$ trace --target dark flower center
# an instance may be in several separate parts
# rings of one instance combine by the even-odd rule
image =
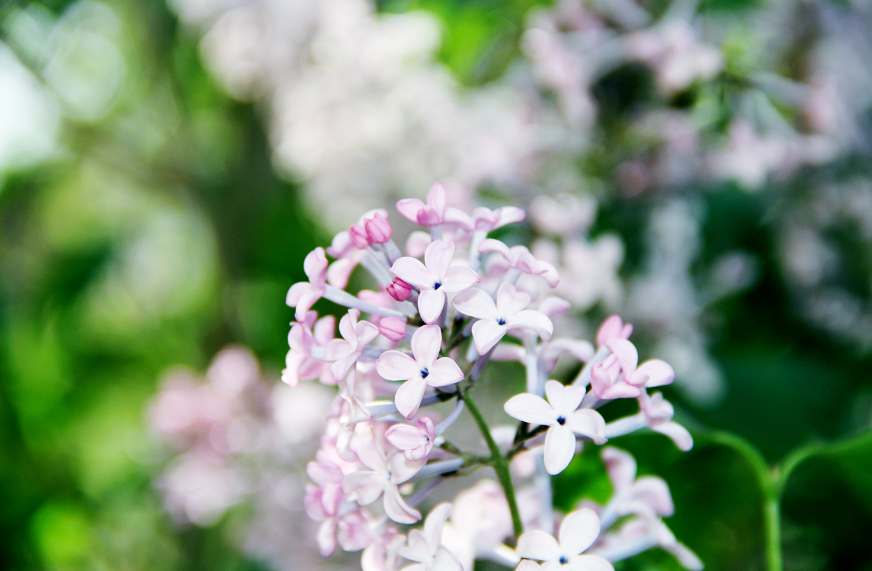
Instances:
[[[421,375],[423,379],[427,378],[430,373],[429,372],[428,367],[427,369],[426,367],[421,370]]]
[[[506,322],[504,318],[500,317],[497,321],[498,325],[500,325],[502,326],[506,324]]]
[[[565,555],[561,555],[559,559],[559,563],[563,565],[567,564],[568,562],[568,560],[566,556]]]
[[[442,285],[442,283],[440,282],[435,282],[433,289],[436,290],[438,290]]]
[[[566,420],[566,418],[562,416],[559,416],[557,419],[557,423],[562,426],[565,424]]]

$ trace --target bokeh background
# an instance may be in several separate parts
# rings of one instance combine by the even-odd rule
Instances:
[[[303,278],[302,258],[366,210],[425,193],[434,180],[444,180],[460,206],[467,200],[530,207],[531,219],[503,239],[535,242],[537,254],[561,265],[562,293],[580,310],[565,327],[588,337],[602,317],[617,311],[635,324],[640,346],[675,365],[676,385],[668,395],[698,443],[683,455],[666,442],[640,435],[619,444],[637,453],[641,469],[668,480],[678,509],[668,525],[713,569],[777,569],[776,549],[786,570],[872,569],[866,541],[872,526],[872,382],[872,3],[864,0],[385,0],[74,0],[0,0],[0,568],[12,570],[205,570],[354,568],[354,560],[317,560],[299,500],[303,466],[318,432],[279,381],[292,311],[282,303],[288,287]],[[588,453],[555,483],[560,506],[602,493],[603,473]],[[656,552],[623,563],[620,569],[677,569],[668,555]]]

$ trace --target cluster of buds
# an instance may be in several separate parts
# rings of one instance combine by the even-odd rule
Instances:
[[[296,284],[288,291],[287,304],[296,308],[283,380],[293,387],[308,379],[339,387],[317,456],[308,466],[307,513],[320,523],[317,541],[322,554],[362,550],[363,571],[395,571],[399,569],[421,571],[471,570],[478,557],[521,569],[607,570],[616,562],[657,546],[669,550],[689,569],[702,568],[699,560],[670,533],[661,518],[672,514],[672,502],[666,482],[654,476],[635,478],[635,463],[628,453],[607,446],[602,453],[616,494],[605,506],[587,503],[563,517],[553,511],[550,477],[565,470],[584,442],[599,444],[646,427],[667,435],[684,451],[693,445],[688,431],[672,420],[673,409],[660,393],[648,394],[648,389],[672,383],[675,374],[666,362],[654,359],[641,363],[630,337],[632,326],[612,315],[599,327],[595,346],[588,341],[555,337],[552,318],[571,309],[570,303],[552,293],[560,278],[554,266],[533,256],[525,246],[511,246],[487,236],[492,230],[525,220],[524,210],[477,208],[470,214],[446,205],[445,189],[437,182],[423,201],[412,199],[397,202],[398,213],[429,231],[412,232],[401,255],[385,210],[370,211],[348,230],[337,235],[327,252],[319,247],[304,260],[309,281]],[[477,384],[490,360],[519,360],[526,369],[526,391],[505,400],[504,411],[519,422],[515,427],[490,427],[474,399]],[[447,477],[465,476],[482,466],[492,467],[499,481],[481,480],[458,495],[454,502],[432,506],[421,528],[408,528],[423,519],[419,509]],[[467,451],[447,439],[446,431],[467,411],[480,431],[488,452]],[[597,410],[616,398],[637,399],[639,413],[607,423]],[[350,274],[359,265],[369,271],[381,291],[345,292]],[[335,317],[318,318],[312,307],[321,297],[347,308],[335,339]],[[568,384],[548,378],[563,354],[577,362],[581,372]],[[453,401],[451,412],[443,420],[429,407]]]

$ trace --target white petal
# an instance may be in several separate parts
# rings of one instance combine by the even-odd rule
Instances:
[[[543,531],[537,530],[533,530],[522,534],[518,541],[516,551],[521,558],[547,561],[558,560],[561,554],[559,545],[553,536]]]
[[[480,278],[478,274],[470,268],[463,266],[454,266],[449,268],[444,277],[441,289],[447,293],[457,293],[466,290],[479,282]]]
[[[395,403],[398,411],[409,420],[414,417],[419,407],[427,386],[426,381],[419,376],[415,378],[407,381],[400,386],[395,396]]]
[[[692,449],[693,445],[693,439],[689,432],[682,426],[676,422],[668,421],[652,427],[652,429],[668,436],[676,445],[680,450],[685,451]]]
[[[427,517],[424,526],[424,536],[432,551],[441,543],[442,531],[444,525],[451,513],[453,506],[449,503],[443,502],[433,508]]]
[[[567,417],[578,408],[585,394],[585,388],[578,386],[564,386],[559,381],[549,380],[545,385],[545,390],[548,400],[559,416]]]
[[[563,552],[571,558],[584,552],[598,538],[600,531],[600,521],[596,513],[592,509],[583,508],[566,516],[560,528],[559,537],[560,546]]]
[[[520,311],[526,307],[531,301],[530,295],[525,292],[519,291],[512,283],[506,282],[499,287],[496,298],[496,304],[500,312],[505,314],[507,317]]]
[[[421,288],[432,288],[434,281],[434,277],[428,269],[419,260],[409,257],[402,257],[395,262],[391,268],[391,272],[396,276],[412,285]]]
[[[450,265],[454,252],[454,245],[451,241],[435,240],[429,245],[425,251],[425,264],[434,280],[442,282]],[[430,284],[429,287],[434,287],[434,284]]]
[[[403,451],[412,450],[425,445],[427,441],[427,437],[416,427],[405,424],[396,424],[387,430],[385,434],[386,439],[394,446],[398,449]]]
[[[609,561],[602,557],[595,555],[581,555],[571,560],[568,566],[569,571],[614,571],[614,567]]]
[[[656,387],[670,384],[673,382],[675,375],[673,368],[667,363],[659,359],[652,359],[646,361],[639,366],[634,377],[645,375],[647,378],[645,382],[645,387]],[[634,384],[638,386],[638,383],[631,381]]]
[[[411,524],[420,520],[421,516],[419,512],[405,503],[400,494],[396,485],[388,485],[384,491],[384,506],[386,515],[396,522],[403,524]]]
[[[533,424],[542,425],[552,425],[557,418],[557,414],[553,407],[542,398],[532,394],[524,393],[513,397],[503,406],[506,413],[519,420]]]
[[[548,430],[546,434],[544,457],[544,462],[546,470],[549,474],[554,475],[558,474],[567,468],[575,453],[576,445],[576,439],[574,434],[568,427],[557,424],[553,424]]]
[[[483,355],[496,345],[504,336],[508,330],[505,325],[501,325],[496,321],[492,319],[484,319],[478,321],[473,324],[472,331],[474,343],[479,355]]]
[[[379,375],[383,378],[390,381],[408,380],[420,374],[420,369],[418,363],[411,357],[399,351],[386,351],[376,360],[376,369]]]
[[[464,375],[462,371],[455,361],[448,357],[438,358],[429,369],[429,374],[426,380],[427,384],[432,387],[440,387],[456,383],[464,379]]]
[[[565,426],[574,433],[591,438],[596,444],[602,444],[607,441],[605,434],[605,422],[603,418],[597,411],[588,409],[582,409],[571,413],[567,418]]]
[[[553,325],[550,319],[539,311],[531,310],[524,310],[507,317],[506,322],[507,327],[511,329],[518,328],[525,328],[536,332],[545,342],[551,338],[553,331]]]
[[[481,319],[494,319],[498,318],[496,305],[489,295],[479,288],[473,288],[460,293],[453,299],[453,305],[457,310],[465,315]]]
[[[463,571],[463,566],[454,554],[450,552],[446,547],[440,546],[437,552],[430,571]]]
[[[437,325],[426,325],[418,329],[413,335],[411,341],[411,346],[415,359],[420,367],[431,367],[438,357],[442,344],[442,335],[441,328]]]
[[[418,309],[421,316],[425,323],[432,324],[440,317],[446,300],[445,293],[441,290],[425,289],[420,292],[418,302]]]

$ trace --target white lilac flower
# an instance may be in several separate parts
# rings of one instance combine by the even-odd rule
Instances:
[[[437,325],[428,325],[420,328],[413,334],[411,342],[413,357],[399,351],[387,351],[380,356],[376,363],[377,372],[385,379],[391,381],[405,381],[396,394],[395,400],[398,411],[409,419],[415,416],[427,387],[441,387],[457,383],[464,378],[464,374],[452,358],[438,356],[443,342],[441,330]]]
[[[383,497],[384,509],[388,517],[398,523],[411,524],[421,519],[420,513],[405,502],[400,494],[398,486],[413,477],[423,465],[424,461],[409,461],[398,451],[386,455],[379,446],[370,426],[363,423],[356,428],[353,449],[360,461],[366,468],[345,475],[343,481],[343,490],[348,494],[354,494],[359,504],[368,505]]]
[[[446,294],[455,294],[466,290],[479,282],[479,275],[469,268],[461,265],[451,266],[454,253],[454,243],[441,240],[435,240],[427,246],[424,254],[425,262],[409,257],[402,257],[393,264],[391,272],[396,276],[419,289],[418,310],[425,323],[432,324],[439,318],[446,303]]]
[[[341,381],[346,378],[350,369],[362,354],[366,346],[378,336],[380,330],[374,325],[366,321],[357,321],[361,313],[355,309],[349,309],[346,315],[340,320],[339,329],[343,339],[335,339],[327,345],[325,360],[332,361],[331,371],[336,379]]]
[[[559,529],[559,541],[545,531],[535,530],[524,533],[518,540],[516,551],[521,558],[543,561],[541,568],[545,571],[555,571],[559,569],[566,569],[570,571],[613,571],[613,565],[602,557],[583,553],[598,539],[600,531],[600,523],[595,511],[584,508],[566,516]],[[522,570],[534,567],[523,564],[517,568]]]
[[[443,527],[451,512],[451,504],[443,503],[436,506],[425,520],[423,532],[416,529],[411,530],[408,536],[407,545],[399,549],[399,553],[402,557],[418,563],[404,567],[402,571],[463,571],[463,567],[457,557],[442,544],[442,535]]]
[[[418,419],[416,426],[405,424],[397,424],[389,428],[385,434],[385,438],[398,449],[403,451],[406,459],[414,461],[426,458],[432,449],[436,437],[434,424],[430,418],[426,416]]]
[[[542,313],[534,310],[525,310],[531,299],[529,294],[518,291],[512,283],[503,283],[497,291],[496,302],[482,290],[474,288],[462,293],[455,297],[453,304],[460,313],[479,319],[472,325],[472,333],[476,349],[481,356],[487,353],[512,329],[524,328],[535,332],[544,340],[550,340],[553,329],[552,321]]]
[[[559,282],[559,275],[555,267],[551,263],[536,259],[525,246],[519,245],[509,247],[501,241],[493,239],[485,239],[477,249],[481,253],[494,252],[502,256],[511,268],[527,274],[539,276],[545,279],[552,288],[557,286]]]
[[[521,421],[549,427],[546,434],[544,456],[545,466],[549,474],[555,475],[561,472],[568,466],[576,451],[576,435],[588,437],[596,443],[601,444],[605,442],[605,422],[598,412],[588,409],[576,410],[584,397],[585,388],[575,386],[565,386],[557,381],[549,380],[544,387],[548,401],[538,396],[526,393],[514,396],[504,406],[506,412],[511,416]]]

